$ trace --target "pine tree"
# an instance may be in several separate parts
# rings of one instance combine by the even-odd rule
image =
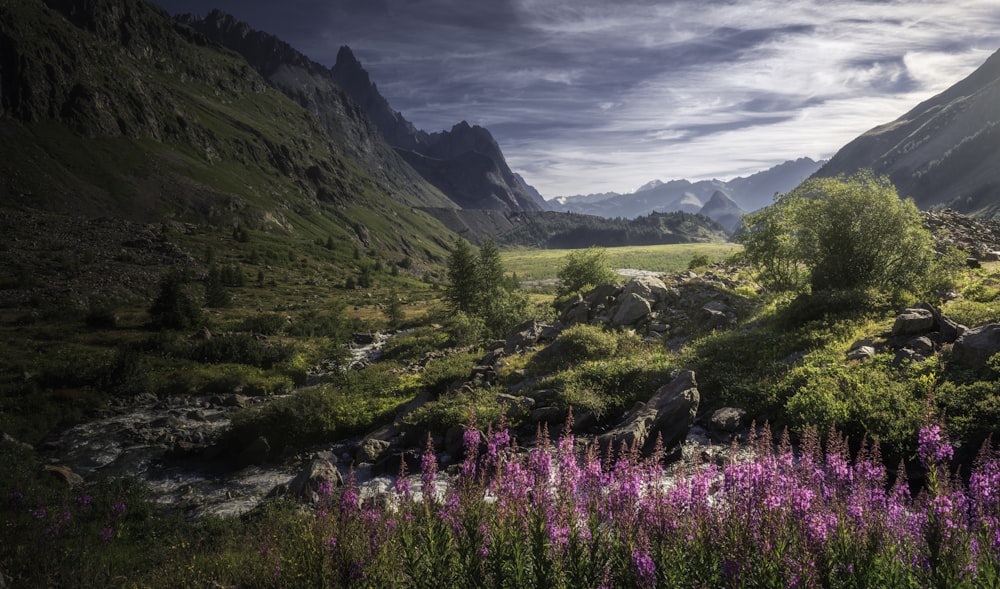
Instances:
[[[449,257],[447,273],[449,282],[446,293],[446,297],[453,309],[469,313],[473,312],[476,307],[480,289],[479,285],[477,261],[468,242],[460,239]]]
[[[216,267],[212,266],[209,271],[204,284],[206,306],[213,308],[221,308],[229,306],[231,302],[230,296],[224,285],[222,272]]]

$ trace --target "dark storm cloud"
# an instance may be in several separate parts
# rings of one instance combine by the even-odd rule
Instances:
[[[742,0],[606,1],[594,0],[297,0],[282,3],[245,0],[215,0],[212,5],[280,37],[319,62],[332,66],[340,45],[350,45],[390,103],[419,127],[434,132],[464,120],[490,128],[511,163],[548,197],[574,193],[630,190],[653,179],[727,177],[748,173],[800,156],[825,157],[871,126],[894,119],[920,101],[963,78],[1000,46],[1000,5],[973,0],[944,3],[928,0]],[[158,0],[171,12],[207,13],[207,3],[191,0]]]

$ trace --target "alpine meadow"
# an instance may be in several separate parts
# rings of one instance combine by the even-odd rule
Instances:
[[[0,587],[453,588],[987,588],[1000,582],[1000,245],[1000,93],[999,10],[976,2],[882,6],[847,2],[711,3],[481,2],[359,3],[155,0],[0,0],[0,533]]]

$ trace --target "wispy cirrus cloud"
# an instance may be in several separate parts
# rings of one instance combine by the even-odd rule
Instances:
[[[970,0],[943,3],[929,0],[742,0],[629,0],[613,3],[594,0],[301,0],[279,3],[245,0],[217,0],[216,5],[258,28],[276,34],[320,62],[332,65],[339,45],[350,45],[390,103],[419,127],[434,132],[464,119],[492,130],[511,164],[547,197],[580,193],[630,190],[653,179],[729,177],[751,173],[801,155],[823,159],[867,129],[895,118],[969,74],[1000,46],[1000,4]],[[171,11],[206,12],[198,0],[158,0]]]

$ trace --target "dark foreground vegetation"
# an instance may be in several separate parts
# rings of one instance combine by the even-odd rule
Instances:
[[[185,263],[144,263],[142,250],[110,267],[139,267],[147,287],[113,298],[90,297],[85,308],[44,288],[44,283],[73,273],[75,251],[48,252],[45,273],[11,281],[3,314],[2,450],[0,572],[11,586],[230,587],[400,586],[571,587],[991,587],[998,583],[998,462],[988,443],[1000,416],[1000,364],[994,356],[977,363],[958,362],[952,343],[930,333],[920,355],[900,352],[918,344],[894,335],[897,314],[922,300],[954,323],[972,327],[998,319],[1000,275],[992,261],[970,269],[963,253],[946,250],[923,228],[920,218],[877,180],[860,176],[792,194],[744,238],[745,252],[723,261],[695,255],[689,271],[664,279],[679,295],[669,308],[620,330],[586,322],[562,324],[551,340],[515,348],[507,332],[523,318],[551,326],[608,276],[600,249],[570,255],[553,273],[564,279],[557,298],[519,289],[494,246],[454,248],[447,267],[333,251],[320,239],[292,248],[261,232],[163,236],[194,256]],[[414,474],[397,478],[394,490],[375,497],[360,483],[318,482],[312,502],[277,493],[240,517],[191,517],[151,501],[152,490],[140,480],[96,473],[81,481],[53,465],[52,442],[64,429],[129,407],[211,395],[244,399],[222,437],[199,449],[236,471],[241,450],[266,436],[271,451],[260,464],[297,463],[336,443],[356,447],[368,432],[393,424],[407,444],[394,462]],[[702,454],[662,447],[647,455],[626,446],[604,451],[594,441],[681,370],[695,371],[701,398],[696,423],[706,426],[716,408],[739,408],[747,418],[721,439],[731,452]],[[849,284],[824,244],[879,244],[848,225],[809,223],[815,234],[795,227],[857,192],[885,196],[878,222],[898,221],[914,256],[889,274],[869,273]],[[351,369],[344,345],[354,333],[406,328],[385,345],[380,362]],[[735,318],[716,324],[699,320],[705,301],[724,302]],[[472,378],[492,354],[491,378]],[[354,454],[337,465],[348,480]]]

